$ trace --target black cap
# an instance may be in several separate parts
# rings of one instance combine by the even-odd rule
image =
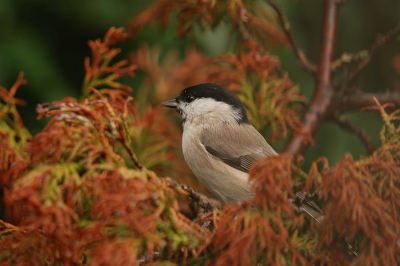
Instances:
[[[240,116],[238,123],[250,123],[248,119],[246,110],[244,105],[242,101],[237,97],[235,93],[217,84],[209,83],[205,83],[192,86],[184,89],[176,99],[172,99],[164,102],[161,105],[172,108],[177,108],[179,102],[184,102],[189,103],[197,99],[202,98],[211,98],[217,101],[227,103],[239,112]]]

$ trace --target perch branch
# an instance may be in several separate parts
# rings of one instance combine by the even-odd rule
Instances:
[[[205,210],[206,212],[214,210],[215,208],[208,198],[205,196],[197,192],[189,186],[185,184],[181,184],[179,185],[183,188],[182,189],[189,193],[188,194],[189,198],[198,204],[198,206],[199,206]]]
[[[317,68],[314,64],[309,61],[304,52],[300,47],[293,33],[293,31],[292,27],[285,14],[281,6],[274,0],[268,0],[268,2],[271,6],[276,12],[279,18],[281,24],[293,48],[295,52],[295,54],[300,62],[301,66],[310,72],[314,74],[316,73],[317,69]]]
[[[360,128],[354,125],[343,117],[339,115],[332,115],[331,120],[338,124],[340,127],[358,136],[365,147],[369,154],[372,154],[375,150],[375,148],[366,132]]]
[[[322,35],[322,42],[321,47],[320,60],[316,77],[317,81],[313,97],[307,109],[303,119],[303,124],[306,130],[310,132],[312,137],[315,135],[318,129],[328,114],[333,95],[332,84],[332,77],[331,66],[336,34],[338,14],[338,7],[335,0],[324,0],[324,7]],[[294,132],[286,146],[284,152],[290,153],[296,156],[303,153],[307,145],[302,139],[300,133]]]
[[[185,184],[179,183],[176,181],[168,177],[164,178],[169,184],[169,186],[179,193],[186,196],[192,201],[196,203],[207,212],[210,211],[217,209],[221,207],[219,203],[219,202],[204,195],[195,191],[194,189],[189,186]]]
[[[399,24],[391,30],[385,35],[378,35],[375,42],[372,46],[368,53],[368,56],[363,60],[355,67],[353,71],[346,76],[340,81],[338,86],[341,87],[345,84],[347,84],[353,82],[361,72],[370,62],[372,58],[375,54],[377,50],[391,40],[400,35],[400,24]]]

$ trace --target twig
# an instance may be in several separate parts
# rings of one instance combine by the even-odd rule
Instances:
[[[338,124],[339,126],[348,131],[352,133],[353,133],[359,137],[361,141],[364,145],[369,154],[372,154],[375,150],[375,148],[366,132],[360,128],[354,125],[347,120],[342,116],[338,115],[331,116],[331,120]]]
[[[4,235],[17,231],[21,229],[9,223],[5,222],[2,220],[0,220],[0,236],[4,236]]]
[[[142,164],[139,162],[136,155],[132,149],[127,143],[125,133],[124,133],[122,128],[120,128],[119,131],[120,138],[118,139],[128,153],[131,159],[135,165],[137,167],[142,171],[147,172],[147,168]]]
[[[132,148],[123,141],[121,141],[122,144],[127,151],[131,159],[138,168],[142,171],[148,172],[144,165],[139,162],[137,158],[135,153],[133,152]]]
[[[183,189],[184,190],[190,194],[188,196],[202,208],[207,212],[215,209],[214,207],[206,197],[197,192],[189,186],[185,184],[180,184],[180,185]]]
[[[397,36],[400,35],[400,24],[399,24],[391,30],[385,35],[378,35],[375,42],[369,51],[368,56],[355,67],[353,71],[346,76],[341,80],[339,81],[338,86],[341,87],[345,84],[352,83],[357,77],[363,69],[367,66],[378,49]]]
[[[304,128],[310,132],[313,137],[322,123],[328,115],[330,105],[333,97],[331,64],[334,48],[336,33],[338,14],[338,7],[335,0],[324,0],[324,10],[323,19],[324,17],[322,32],[322,39],[320,59],[316,78],[317,80],[316,86],[313,97],[307,109],[303,119]],[[286,146],[284,152],[290,153],[296,156],[303,153],[308,144],[303,141],[300,134],[298,132],[294,132]]]
[[[337,69],[341,67],[345,64],[351,63],[357,61],[364,59],[369,55],[368,51],[364,50],[354,54],[343,53],[338,59],[336,59],[331,65],[331,69],[333,72],[337,70]]]
[[[268,2],[271,6],[276,12],[279,18],[281,24],[288,38],[291,43],[297,57],[300,62],[301,66],[310,72],[314,74],[316,73],[317,69],[317,68],[314,64],[310,62],[303,51],[300,47],[293,33],[293,30],[281,6],[274,0],[267,0]]]
[[[373,98],[375,98],[382,104],[393,103],[395,108],[400,108],[400,93],[395,92],[375,93],[367,93],[358,91],[350,95],[341,96],[334,99],[334,103],[332,105],[332,109],[334,109],[338,112],[341,113],[349,111],[358,111],[363,108],[377,105]]]
[[[212,211],[219,208],[219,202],[215,200],[211,199],[204,195],[195,191],[194,189],[189,186],[185,184],[179,183],[176,181],[168,177],[165,177],[167,178],[163,178],[169,183],[169,186],[179,193],[186,196],[196,203],[202,208],[203,208],[205,212]]]

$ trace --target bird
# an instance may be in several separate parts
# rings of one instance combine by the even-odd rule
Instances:
[[[264,138],[252,125],[249,120],[245,106],[235,93],[218,84],[210,83],[203,83],[183,89],[177,97],[163,102],[163,106],[176,109],[182,117],[183,123],[182,148],[184,158],[189,167],[197,178],[212,194],[216,196],[225,204],[235,202],[239,203],[250,200],[254,197],[249,180],[249,170],[254,163],[268,156],[278,156],[277,152],[270,146]],[[295,199],[289,199],[296,211],[304,211],[319,222],[324,218],[322,211],[314,202],[307,199],[305,193],[298,192],[296,196],[302,203],[295,205]]]
[[[249,120],[245,106],[235,93],[218,84],[210,83],[203,83],[183,89],[177,97],[163,102],[163,106],[176,109],[182,117],[183,123],[182,148],[184,158],[189,167],[197,178],[210,192],[218,197],[225,204],[236,202],[241,203],[252,199],[254,195],[250,187],[248,172],[253,164],[267,156],[280,156],[267,142],[264,138],[252,125]],[[306,192],[297,191],[295,199],[287,198],[296,212],[304,212],[319,223],[325,219],[325,215],[315,202],[307,198]],[[345,235],[345,243],[352,254],[357,258],[357,254]]]

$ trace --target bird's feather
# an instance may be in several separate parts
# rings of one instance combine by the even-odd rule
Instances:
[[[224,163],[234,168],[243,172],[248,173],[251,166],[256,162],[268,156],[277,155],[273,148],[269,145],[258,131],[252,125],[241,125],[234,128],[225,123],[223,131],[222,129],[217,130],[216,127],[205,128],[202,133],[201,138],[201,142],[204,146],[207,152]],[[296,199],[291,199],[290,201],[295,209],[300,212],[304,212],[314,219],[318,222],[321,222],[325,217],[322,211],[315,202],[312,201],[305,198],[306,193],[296,192]],[[297,205],[297,201],[301,202]]]
[[[256,162],[268,156],[277,155],[273,148],[269,145],[257,130],[252,126],[248,124],[244,124],[234,127],[228,124],[223,124],[224,128],[210,127],[203,130],[201,137],[201,141],[208,153],[232,167],[241,171],[247,173],[252,165]]]

